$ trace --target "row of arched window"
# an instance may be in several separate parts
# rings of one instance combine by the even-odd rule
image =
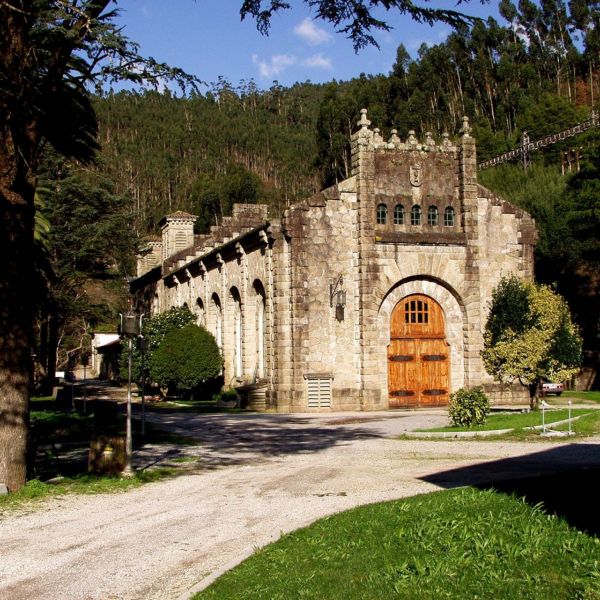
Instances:
[[[248,310],[252,310],[252,304],[243,307],[239,290],[235,287],[230,288],[230,298],[233,304],[233,309],[231,326],[233,333],[231,355],[233,359],[232,372],[234,376],[241,377],[246,369],[244,362],[243,338],[244,334],[244,318],[254,319],[255,331],[254,339],[255,343],[255,357],[254,361],[247,356],[251,363],[248,367],[253,369],[253,374],[260,378],[265,377],[265,336],[266,328],[265,319],[266,297],[265,289],[259,280],[255,280],[253,287],[255,294],[254,316],[246,314]],[[223,328],[224,322],[223,309],[219,295],[215,292],[211,295],[211,306],[206,308],[203,301],[199,296],[196,300],[196,311],[198,315],[198,324],[211,329],[217,344],[223,351],[224,343],[224,333]],[[208,322],[207,308],[211,323]]]
[[[408,224],[413,225],[422,225],[423,213],[421,206],[417,205],[413,205],[410,211],[410,220],[408,223],[408,215],[405,214],[405,209],[402,204],[398,204],[394,207],[393,216],[393,225],[400,225]],[[427,225],[436,226],[440,224],[440,217],[438,207],[433,205],[428,208],[427,215]],[[386,204],[382,203],[377,206],[376,215],[376,222],[380,225],[385,225],[388,221],[388,208]],[[453,227],[455,224],[455,211],[453,207],[449,206],[445,208],[443,215],[443,225],[447,227]]]

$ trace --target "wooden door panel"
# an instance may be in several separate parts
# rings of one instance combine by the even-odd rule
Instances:
[[[414,406],[418,399],[418,390],[417,386],[418,374],[416,348],[416,344],[414,340],[391,340],[388,350],[388,376],[389,396],[390,408],[401,407]]]
[[[419,370],[420,396],[420,405],[427,406],[444,405],[448,403],[449,383],[449,374],[448,370],[449,358],[448,353],[449,349],[445,340],[419,340],[419,360],[418,364]]]

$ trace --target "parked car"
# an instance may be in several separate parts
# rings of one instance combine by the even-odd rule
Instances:
[[[555,395],[560,396],[564,390],[564,383],[546,382],[542,382],[542,396],[551,395]]]

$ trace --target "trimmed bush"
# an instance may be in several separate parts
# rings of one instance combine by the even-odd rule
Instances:
[[[150,376],[160,387],[167,388],[171,392],[177,391],[182,393],[189,392],[206,382],[218,376],[223,366],[223,361],[218,347],[213,336],[205,328],[195,325],[188,325],[180,329],[176,329],[166,333],[158,347],[153,353],[149,360]]]
[[[196,322],[196,317],[186,305],[182,307],[173,307],[164,312],[143,320],[143,329],[142,333],[147,341],[147,355],[145,360],[147,368],[149,362],[149,358],[158,347],[167,333],[176,329],[180,329]],[[138,343],[138,340],[134,340],[132,351],[132,379],[139,382],[141,381],[142,358]],[[124,339],[121,343],[121,352],[119,365],[121,378],[126,381],[128,377],[128,341]]]
[[[450,416],[451,425],[461,427],[468,427],[474,425],[482,425],[486,422],[488,414],[490,413],[490,404],[487,396],[480,387],[468,389],[462,388],[450,395],[449,418]]]

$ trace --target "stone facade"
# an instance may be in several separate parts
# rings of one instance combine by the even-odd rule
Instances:
[[[411,132],[403,143],[394,130],[386,142],[370,124],[363,109],[358,131],[352,137],[353,177],[288,208],[281,219],[268,219],[265,205],[234,205],[233,214],[204,236],[192,236],[193,216],[181,212],[165,217],[161,242],[153,242],[138,264],[138,277],[131,285],[139,309],[151,315],[186,303],[198,316],[198,321],[214,334],[223,352],[225,385],[251,390],[254,406],[284,412],[315,410],[373,410],[389,408],[388,355],[392,313],[402,300],[420,293],[442,308],[448,354],[448,391],[483,384],[495,402],[528,402],[524,390],[501,389],[485,374],[480,354],[483,346],[482,334],[492,290],[503,275],[514,273],[523,278],[532,278],[535,225],[530,216],[477,184],[476,149],[467,118],[456,145],[445,135],[439,145],[428,133],[423,143]]]

